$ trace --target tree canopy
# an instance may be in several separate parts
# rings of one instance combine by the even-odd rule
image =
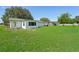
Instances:
[[[33,20],[33,18],[29,10],[25,8],[19,7],[15,7],[17,6],[8,8],[5,9],[5,13],[2,17],[2,21],[3,20],[5,25],[8,25],[9,22],[9,18],[20,18],[24,19],[28,20],[26,19],[30,20],[28,19]]]
[[[45,17],[43,17],[39,19],[41,20],[39,21],[47,22],[51,21],[47,18]]]
[[[75,22],[78,23],[79,23],[79,16],[76,16],[75,18]]]
[[[58,18],[58,22],[62,24],[67,23],[72,23],[72,19],[70,18],[70,14],[69,13],[65,13],[63,14]]]

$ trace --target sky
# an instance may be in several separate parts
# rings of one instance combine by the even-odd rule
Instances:
[[[68,13],[72,15],[71,17],[74,18],[74,17],[79,15],[79,6],[21,6],[24,8],[28,9],[31,13],[34,18],[34,20],[38,20],[43,17],[47,17],[48,18],[52,21],[57,21],[57,18],[62,14],[67,12]],[[5,9],[11,7],[9,6],[0,6],[0,22],[2,22],[1,18],[3,14],[4,16],[5,13]]]

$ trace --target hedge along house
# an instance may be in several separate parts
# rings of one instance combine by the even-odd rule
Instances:
[[[41,26],[43,26],[42,22],[33,20],[29,20],[16,18],[9,18],[10,26],[10,28],[21,28],[26,29],[33,28],[37,28]]]

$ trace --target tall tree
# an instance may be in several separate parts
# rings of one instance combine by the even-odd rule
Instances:
[[[71,20],[70,15],[71,14],[65,13],[63,14],[58,18],[58,22],[62,24],[69,23],[70,23]]]
[[[33,20],[33,18],[29,10],[25,9],[27,8],[17,7],[16,6],[14,7],[7,8],[5,9],[5,13],[2,17],[2,21],[3,20],[5,25],[8,25],[9,21],[9,18],[20,18],[24,19],[28,20],[26,19],[30,20],[28,19]]]

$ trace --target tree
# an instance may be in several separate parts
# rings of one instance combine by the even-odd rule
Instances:
[[[74,23],[76,23],[76,22],[75,18],[72,18],[71,21],[72,25]]]
[[[39,21],[47,22],[51,21],[47,18],[45,17],[43,17],[39,19],[41,20]]]
[[[2,17],[2,19],[5,25],[8,25],[9,22],[9,18],[20,18],[25,19],[28,20],[26,19],[30,20],[28,19],[33,20],[33,18],[29,10],[25,9],[27,8],[17,7],[16,6],[14,7],[7,8],[5,9],[5,13]]]
[[[58,19],[58,22],[61,24],[65,24],[66,22],[66,24],[71,22],[72,21],[70,17],[70,14],[66,13],[62,14]]]
[[[79,16],[76,16],[75,18],[75,22],[79,24]]]

